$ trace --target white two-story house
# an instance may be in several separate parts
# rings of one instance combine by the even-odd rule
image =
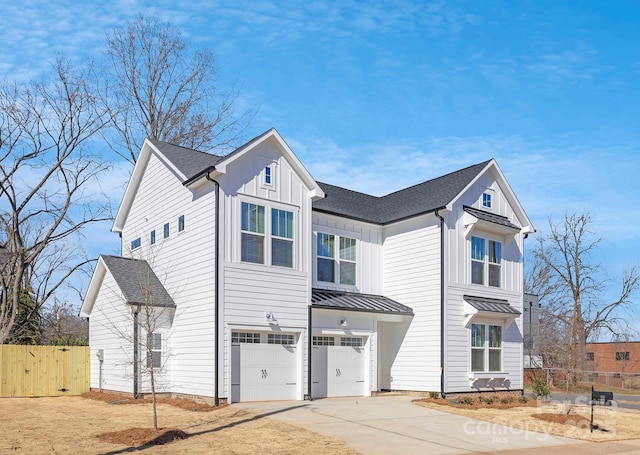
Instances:
[[[379,197],[315,181],[275,129],[271,129],[223,158],[149,139],[144,142],[112,229],[122,238],[122,257],[100,256],[80,313],[90,318],[91,388],[137,394],[149,390],[143,373],[152,367],[160,392],[233,402],[368,395],[385,390],[451,393],[523,389],[523,250],[525,237],[534,229],[494,159]],[[150,306],[155,319],[151,334],[144,331],[151,326],[140,320]]]

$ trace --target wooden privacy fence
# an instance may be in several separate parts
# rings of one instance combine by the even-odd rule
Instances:
[[[89,354],[90,350],[88,346],[35,346],[13,345],[0,345],[0,397],[28,397],[76,395],[89,391],[89,379],[90,371]]]

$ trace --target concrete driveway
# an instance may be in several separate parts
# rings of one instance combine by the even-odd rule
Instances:
[[[247,409],[276,419],[280,419],[344,441],[356,450],[366,455],[386,454],[445,454],[492,453],[497,451],[530,449],[564,445],[563,453],[574,453],[573,446],[581,445],[580,441],[551,435],[514,429],[500,425],[417,406],[411,403],[413,396],[387,396],[368,398],[334,398],[311,401],[259,402],[235,404],[231,406]]]

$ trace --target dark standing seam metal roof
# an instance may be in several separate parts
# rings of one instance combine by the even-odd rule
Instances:
[[[214,165],[220,161],[223,157],[183,147],[153,139],[148,139],[169,161],[185,175],[187,179]]]
[[[495,214],[482,210],[467,206],[464,206],[463,208],[465,212],[469,213],[479,219],[497,224],[518,230],[521,228],[515,225],[516,224],[511,223],[507,217]]]
[[[101,257],[122,292],[127,303],[146,305],[147,303],[155,307],[160,307],[175,308],[175,303],[149,265],[146,261],[113,256],[102,255]]]
[[[377,224],[386,224],[426,213],[432,212],[447,205],[486,167],[490,160],[483,162],[422,183],[401,190],[382,197],[373,196],[324,183],[318,182],[327,197],[323,199],[313,202],[313,210],[328,213]]]
[[[464,294],[463,299],[479,311],[520,315],[522,313],[510,305],[507,300],[490,298],[465,295]]]
[[[384,296],[365,294],[318,289],[312,289],[312,308],[320,308],[355,311],[405,315],[413,315],[413,309]]]

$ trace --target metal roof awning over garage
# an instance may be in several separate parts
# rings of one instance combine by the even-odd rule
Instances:
[[[466,317],[465,326],[469,326],[475,317],[482,316],[504,320],[506,326],[510,325],[522,312],[510,305],[507,300],[484,297],[476,296],[464,295],[465,306],[464,313]]]
[[[311,307],[316,308],[367,312],[413,316],[413,309],[384,296],[357,293],[317,289],[312,289]]]

